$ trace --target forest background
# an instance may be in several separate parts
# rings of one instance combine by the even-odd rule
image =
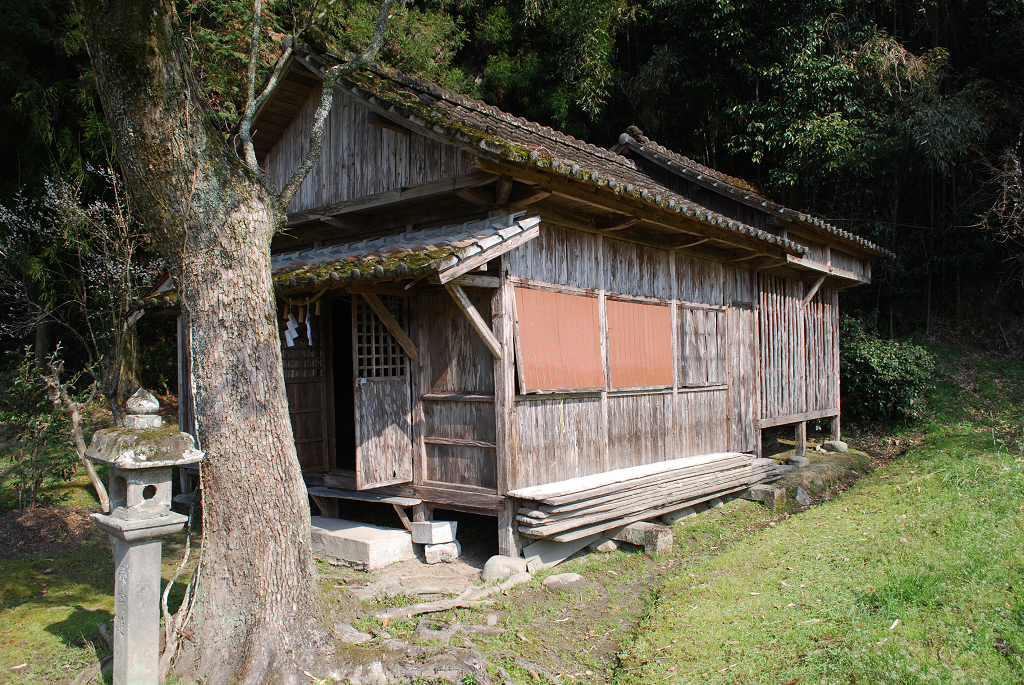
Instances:
[[[1024,244],[1020,155],[1024,133],[1024,0],[812,0],[796,3],[779,0],[419,0],[407,4],[390,23],[380,61],[602,146],[612,146],[626,126],[635,125],[663,145],[728,174],[748,179],[774,200],[825,218],[895,251],[896,259],[875,264],[874,284],[844,294],[844,306],[886,338],[952,336],[1020,354],[1024,346]],[[72,0],[25,0],[0,6],[0,205],[46,201],[47,179],[58,177],[75,188],[83,203],[109,198],[111,184],[90,169],[117,168]],[[194,69],[225,132],[239,119],[249,50],[252,3],[231,0],[178,1]],[[312,5],[273,0],[265,10],[260,67],[264,76],[275,59],[280,37],[311,12],[323,16],[302,40],[359,51],[371,36],[377,5],[359,0],[313,0]],[[62,281],[60,263],[68,256],[41,244],[26,275],[33,300],[58,303],[75,284]],[[143,329],[143,383],[173,387],[173,357],[165,339],[173,330]],[[76,344],[56,326],[42,326],[25,338],[0,341],[8,349],[36,340],[39,359],[60,340],[73,358]],[[146,274],[139,273],[137,288],[148,287]]]

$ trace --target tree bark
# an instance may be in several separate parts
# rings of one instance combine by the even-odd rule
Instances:
[[[271,672],[293,675],[330,644],[317,621],[308,505],[292,435],[285,392],[269,253],[270,240],[286,218],[274,194],[235,156],[213,124],[181,52],[179,29],[172,0],[85,0],[83,22],[101,99],[125,181],[143,220],[154,235],[177,282],[184,327],[189,329],[200,447],[207,455],[202,463],[204,543],[192,606],[181,634],[174,670],[183,677],[222,683],[241,673],[243,682],[264,682]]]

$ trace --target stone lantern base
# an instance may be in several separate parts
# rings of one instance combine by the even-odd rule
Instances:
[[[159,681],[160,602],[162,537],[180,531],[189,518],[172,511],[152,518],[137,520],[129,520],[102,514],[92,514],[92,518],[99,529],[110,535],[114,545],[115,577],[115,606],[113,684],[118,685],[156,685]]]

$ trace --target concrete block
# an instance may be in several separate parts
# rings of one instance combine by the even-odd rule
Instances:
[[[792,456],[787,459],[787,463],[794,466],[798,467],[802,467],[806,466],[810,464],[810,460],[808,458],[801,456]]]
[[[549,540],[539,540],[523,549],[523,554],[527,561],[528,572],[533,573],[540,569],[551,568],[565,560],[601,537],[600,532],[577,540],[566,542],[557,542]]]
[[[604,533],[611,539],[644,547],[645,552],[652,555],[658,555],[671,552],[674,541],[672,529],[664,525],[648,522],[638,522]]]
[[[848,452],[848,445],[846,442],[839,440],[830,440],[823,443],[824,450],[827,452],[844,453]]]
[[[411,531],[414,543],[419,544],[441,544],[454,542],[456,538],[457,521],[424,521],[424,522],[411,522]]]
[[[368,570],[378,569],[396,562],[416,558],[411,535],[408,531],[381,527],[339,519],[319,517],[312,517],[311,535],[313,552]]]
[[[484,566],[482,576],[485,581],[492,581],[506,578],[511,575],[518,573],[526,573],[528,568],[526,559],[499,555],[496,555],[489,558]]]
[[[752,486],[741,495],[745,499],[763,502],[767,507],[776,511],[780,511],[784,509],[786,505],[786,491],[784,487],[759,484]]]
[[[425,559],[427,564],[446,563],[450,563],[456,561],[461,554],[461,544],[457,541],[445,543],[424,545]]]
[[[584,586],[587,584],[585,579],[581,575],[574,573],[562,573],[552,575],[545,579],[541,584],[546,588],[550,590],[568,590]]]
[[[697,512],[693,507],[686,507],[686,508],[663,515],[661,519],[663,523],[670,526],[682,520],[696,516]]]

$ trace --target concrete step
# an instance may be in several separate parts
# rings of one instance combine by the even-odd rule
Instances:
[[[411,535],[408,531],[383,527],[339,519],[320,517],[311,518],[312,525],[311,534],[314,555],[322,555],[361,568],[369,570],[379,569],[396,562],[416,558]]]

